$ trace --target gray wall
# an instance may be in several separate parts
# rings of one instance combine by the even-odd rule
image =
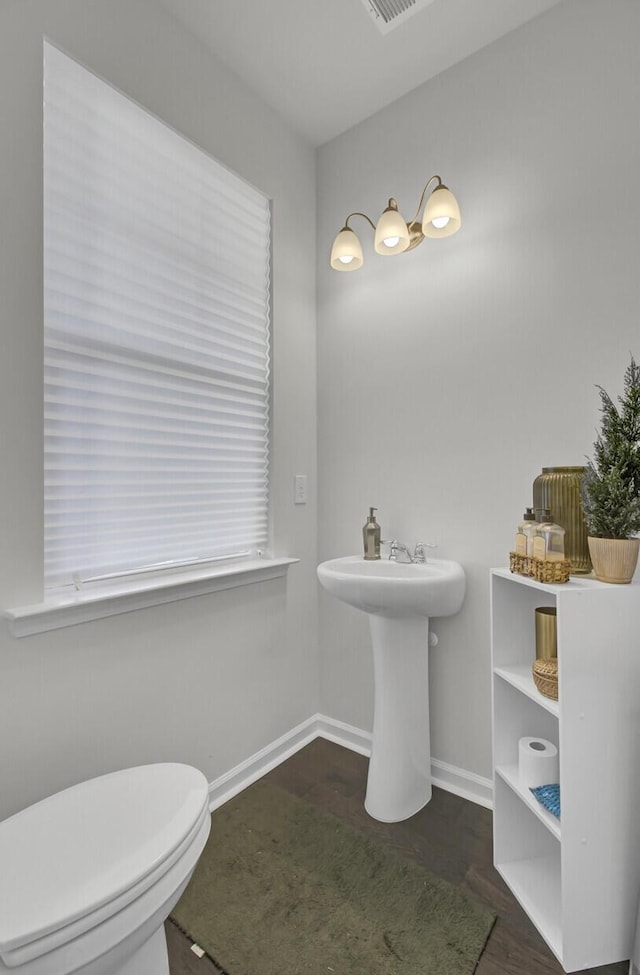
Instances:
[[[590,451],[600,413],[596,382],[617,394],[631,349],[640,358],[640,130],[639,5],[631,0],[569,0],[434,79],[322,148],[318,155],[318,220],[319,558],[359,552],[367,505],[378,505],[383,537],[439,541],[439,555],[460,560],[469,578],[466,602],[458,617],[433,623],[441,644],[430,651],[433,757],[481,775],[490,775],[489,566],[505,564],[516,524],[531,499],[531,484],[543,466],[581,464]],[[365,245],[365,265],[354,274],[338,274],[327,267],[331,241],[349,212],[362,209],[375,220],[392,195],[410,220],[427,177],[436,171],[457,195],[463,211],[463,229],[453,238],[425,242],[414,252],[385,260],[375,255],[366,223],[353,221]],[[339,719],[369,730],[372,718],[372,676],[365,617],[324,597],[321,601],[322,710]]]
[[[314,152],[232,74],[212,58],[152,0],[4,0],[0,6],[0,316],[2,343],[0,374],[2,461],[0,468],[0,605],[10,608],[42,600],[42,35],[108,80],[273,198],[273,514],[276,554],[298,556],[303,561],[289,570],[287,585],[278,581],[200,597],[16,641],[0,623],[0,818],[50,792],[103,771],[149,761],[180,760],[198,765],[211,781],[317,711],[315,438],[316,434],[315,353]],[[308,473],[310,501],[305,507],[293,507],[293,473]],[[299,241],[299,227],[305,226],[305,247]]]
[[[321,598],[320,655],[316,643],[316,521],[319,558],[358,552],[367,505],[378,505],[384,536],[439,541],[441,555],[462,561],[468,576],[467,600],[458,618],[434,623],[441,644],[431,651],[432,737],[434,757],[485,776],[490,770],[490,721],[488,567],[504,564],[516,522],[530,499],[532,481],[543,465],[583,463],[598,420],[597,382],[616,393],[631,349],[639,356],[640,256],[639,5],[631,0],[569,0],[417,90],[318,151],[318,407],[319,483],[316,490],[315,258],[312,241],[316,176],[313,150],[151,0],[4,0],[0,8],[0,317],[3,351],[0,361],[0,606],[17,606],[41,600],[42,499],[41,50],[43,33],[271,196],[274,202],[274,358],[273,513],[277,553],[302,557],[284,584],[272,581],[17,640],[0,623],[0,818],[56,789],[105,770],[148,761],[192,761],[212,780],[317,711],[368,730],[372,724],[372,678],[366,619],[336,602]],[[353,276],[328,271],[330,242],[348,212],[362,208],[375,218],[392,194],[410,218],[425,180],[435,170],[453,187],[463,207],[463,232],[388,262],[374,256],[364,223],[366,266]],[[310,502],[305,508],[292,505],[292,477],[298,471],[310,475]]]

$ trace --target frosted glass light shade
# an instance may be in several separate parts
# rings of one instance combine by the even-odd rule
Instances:
[[[449,236],[458,231],[461,225],[461,215],[459,205],[453,193],[446,186],[440,186],[433,191],[426,204],[423,220],[422,231],[425,237],[438,238]]]
[[[330,263],[332,268],[339,271],[352,271],[361,267],[363,263],[363,257],[361,244],[356,234],[350,228],[345,226],[335,238],[332,249]]]
[[[374,243],[375,250],[378,254],[387,255],[400,253],[408,248],[410,240],[408,228],[406,222],[400,213],[393,207],[389,207],[384,211],[379,220],[376,227]]]

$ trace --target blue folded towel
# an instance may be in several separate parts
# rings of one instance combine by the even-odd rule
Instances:
[[[560,818],[560,784],[549,784],[529,789],[537,800],[549,811],[556,817]]]

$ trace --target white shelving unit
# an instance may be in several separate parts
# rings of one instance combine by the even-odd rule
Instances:
[[[494,864],[567,973],[625,960],[631,956],[640,889],[640,584],[606,585],[589,578],[574,577],[565,585],[546,585],[511,573],[506,569],[491,570],[492,681],[494,781]],[[548,812],[518,780],[518,739],[529,734],[548,739],[558,747],[560,763],[561,821]],[[535,656],[535,607],[556,606],[558,637],[559,701],[553,701],[538,693],[530,672]]]

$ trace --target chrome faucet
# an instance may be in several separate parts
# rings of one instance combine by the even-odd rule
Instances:
[[[390,543],[390,547],[389,560],[401,563],[410,563],[414,561],[409,550],[405,544],[394,538]]]
[[[415,564],[424,564],[427,562],[426,553],[426,548],[437,548],[437,544],[421,542],[416,543],[413,555],[409,552],[408,546],[396,539],[389,541],[390,547],[389,560],[404,564],[414,563]]]

